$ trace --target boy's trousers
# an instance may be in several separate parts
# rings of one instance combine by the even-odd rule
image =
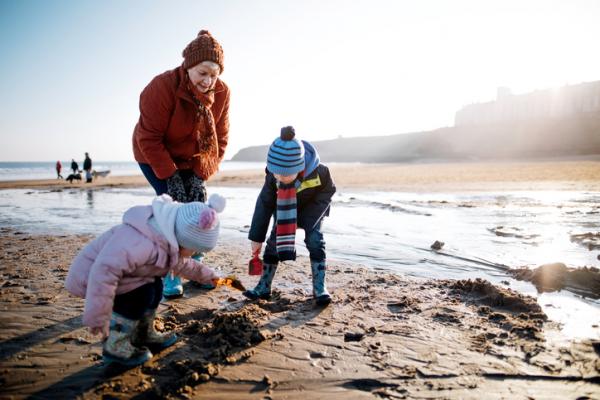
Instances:
[[[311,261],[321,262],[326,260],[325,242],[323,236],[322,229],[323,219],[321,219],[310,232],[305,232],[305,243],[308,250]],[[279,260],[278,254],[276,248],[276,221],[272,227],[270,235],[266,243],[266,246],[263,257],[263,261],[268,264],[277,264]]]

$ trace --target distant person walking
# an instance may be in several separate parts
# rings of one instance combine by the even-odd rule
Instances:
[[[73,172],[73,174],[77,174],[79,170],[79,167],[77,162],[73,159],[72,160],[71,165],[71,169]]]
[[[224,54],[222,47],[208,31],[202,30],[183,50],[183,63],[174,69],[165,72],[153,78],[140,95],[140,117],[133,134],[133,154],[144,175],[158,196],[167,192],[176,202],[206,201],[205,181],[217,172],[219,164],[223,159],[228,140],[230,91],[226,84],[219,78],[223,71]],[[180,296],[183,292],[180,279],[175,277],[172,281],[165,278],[165,297]]]
[[[89,156],[88,152],[85,152],[85,159],[83,165],[83,169],[85,172],[86,179],[86,183],[91,183],[92,181],[92,161],[90,157]]]
[[[61,174],[62,169],[62,165],[60,161],[61,160],[57,161],[55,166],[57,174],[57,179],[64,179],[62,175]]]

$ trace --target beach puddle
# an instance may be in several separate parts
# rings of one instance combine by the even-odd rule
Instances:
[[[497,236],[504,237],[512,237],[520,239],[529,240],[537,238],[541,235],[537,234],[531,234],[525,233],[522,229],[515,227],[498,226],[494,228],[489,228],[488,230],[493,233]]]
[[[571,242],[577,243],[585,247],[590,251],[600,249],[600,232],[593,233],[589,231],[588,233],[578,234],[572,234],[570,237]]]

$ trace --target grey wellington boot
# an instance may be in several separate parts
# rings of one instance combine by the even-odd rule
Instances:
[[[268,264],[264,263],[263,266],[263,271],[260,279],[256,287],[254,289],[243,291],[243,295],[252,300],[259,299],[257,298],[265,299],[269,299],[271,295],[271,284],[277,269],[277,264]]]
[[[140,365],[152,358],[152,354],[146,347],[138,348],[131,343],[132,336],[136,328],[138,321],[126,318],[119,314],[113,312],[111,318],[109,335],[103,346],[103,358],[106,363],[117,363],[128,366],[133,366]]]
[[[156,331],[154,324],[156,313],[156,309],[152,309],[147,311],[139,322],[134,332],[132,343],[136,346],[146,346],[153,350],[161,350],[171,346],[177,341],[178,337],[174,332],[169,331],[164,333]]]
[[[325,281],[326,271],[326,261],[311,261],[312,276],[313,290],[313,294],[315,298],[317,305],[324,306],[329,304],[332,300],[330,295],[327,289]]]

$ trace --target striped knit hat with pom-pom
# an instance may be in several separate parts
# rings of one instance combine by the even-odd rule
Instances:
[[[224,55],[222,47],[212,35],[206,30],[201,30],[195,39],[190,42],[182,52],[182,56],[184,57],[183,68],[188,69],[204,61],[210,61],[214,62],[220,66],[220,73],[223,73],[224,67]]]
[[[220,223],[217,213],[224,211],[226,200],[218,194],[214,194],[209,197],[208,204],[196,202],[185,203],[179,207],[175,220],[175,236],[179,246],[186,249],[193,250],[197,252],[207,252],[213,249],[216,245],[219,233]]]
[[[305,167],[304,154],[304,147],[301,141],[295,138],[295,130],[291,125],[281,128],[280,137],[274,140],[269,149],[267,157],[267,168],[270,173],[287,176],[296,174],[303,171]]]

